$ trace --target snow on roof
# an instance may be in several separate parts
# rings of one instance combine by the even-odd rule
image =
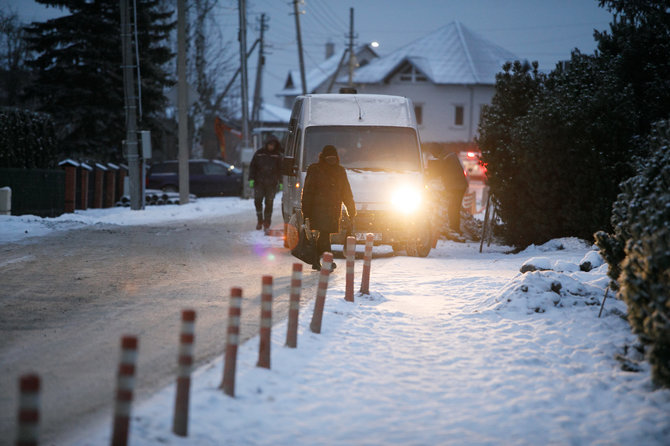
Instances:
[[[360,126],[379,125],[409,127],[413,125],[410,102],[406,97],[387,95],[361,94],[314,94],[305,96],[305,101],[309,101],[309,107],[306,107],[306,125],[347,125]]]
[[[63,160],[58,163],[59,166],[67,165],[71,165],[75,167],[79,167],[80,163],[76,161],[68,158],[68,159]]]
[[[428,77],[430,81],[436,84],[495,84],[495,74],[500,72],[502,65],[505,61],[519,59],[515,54],[483,38],[458,22],[452,22],[390,54],[373,60],[367,65],[356,70],[354,74],[354,82],[360,84],[382,82],[393,74],[406,63],[410,63]]]
[[[264,102],[261,104],[260,115],[259,117],[261,122],[279,122],[288,123],[290,119],[291,110],[286,108]],[[250,109],[254,106],[252,101],[250,104]]]
[[[262,122],[275,122],[288,123],[290,119],[291,110],[283,107],[271,104],[266,102],[262,102],[259,114],[259,120]],[[238,101],[238,106],[232,118],[232,119],[241,120],[242,112]],[[253,108],[253,101],[249,101],[249,111],[250,115]]]
[[[326,81],[328,77],[335,73],[345,50],[344,49],[335,53],[329,58],[305,74],[306,83],[308,87],[307,91],[310,91],[309,87],[314,88]],[[277,96],[294,95],[302,94],[302,82],[299,70],[291,70],[288,75],[291,81],[292,87],[284,88]]]
[[[321,85],[331,76],[336,72],[346,49],[342,49],[309,71],[305,73],[305,78],[308,93],[312,91]],[[290,70],[288,76],[284,89],[279,92],[276,96],[293,96],[302,94],[302,82],[299,70]],[[370,47],[367,44],[358,46],[354,51],[354,54],[358,54],[367,47]]]

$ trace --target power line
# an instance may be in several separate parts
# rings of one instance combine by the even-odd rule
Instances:
[[[338,27],[339,27],[343,29],[347,29],[347,25],[348,26],[346,21],[341,19],[339,15],[333,11],[328,2],[327,1],[322,3],[323,8],[328,10],[328,11],[327,15],[334,18],[339,22]]]
[[[314,7],[312,9],[314,16],[314,18],[321,21],[321,25],[325,25],[326,21],[330,26],[328,27],[332,30],[337,30],[341,32],[346,29],[346,26],[343,26],[335,22],[333,14],[330,14],[324,10],[322,3],[313,0],[310,4]]]

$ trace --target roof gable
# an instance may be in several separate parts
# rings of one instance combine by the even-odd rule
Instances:
[[[496,75],[505,61],[519,59],[516,55],[476,34],[458,22],[453,22],[383,57],[373,60],[367,65],[358,69],[354,74],[354,82],[359,84],[386,82],[404,63],[409,62],[428,77],[430,81],[436,84],[494,84]]]
[[[342,49],[309,71],[305,75],[305,81],[307,85],[307,92],[313,92],[336,73],[344,55],[346,49]],[[302,94],[302,84],[300,70],[290,70],[284,88],[277,96],[285,96],[298,95]],[[369,55],[366,59],[374,59],[378,57],[376,53],[367,45],[361,45],[353,52],[357,58],[361,58],[366,51]]]

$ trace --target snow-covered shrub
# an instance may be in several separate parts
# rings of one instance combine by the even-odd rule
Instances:
[[[23,110],[5,108],[0,110],[0,168],[52,168],[56,166],[58,154],[54,125],[50,117],[44,114]]]
[[[595,286],[581,281],[575,274],[558,272],[551,270],[529,272],[519,275],[503,288],[500,294],[493,299],[492,308],[497,311],[510,311],[518,313],[543,313],[566,307],[587,306],[595,306],[599,304],[602,290]]]
[[[649,139],[651,155],[644,165],[640,174],[622,183],[622,191],[613,207],[612,222],[614,226],[614,235],[599,232],[596,236],[596,242],[610,267],[610,277],[618,281],[619,295],[628,306],[628,319],[634,331],[646,345],[654,380],[661,385],[670,386],[670,121],[661,121],[654,129]]]

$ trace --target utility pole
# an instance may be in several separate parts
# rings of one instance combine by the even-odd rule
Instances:
[[[177,61],[178,83],[178,158],[179,184],[179,201],[180,205],[189,203],[189,158],[188,135],[188,87],[186,77],[186,53],[185,49],[186,33],[186,9],[185,0],[177,0],[178,18],[178,48]]]
[[[142,188],[141,181],[140,163],[138,150],[137,135],[136,110],[136,100],[134,88],[134,76],[132,62],[131,27],[129,16],[129,7],[128,0],[120,0],[120,13],[122,45],[122,57],[126,124],[126,134],[125,147],[129,170],[129,184],[130,204],[131,210],[142,210],[144,207],[144,199],[141,195]]]
[[[243,185],[242,198],[251,198],[251,190],[248,184],[249,170],[254,151],[250,145],[249,134],[249,109],[248,86],[247,63],[247,54],[246,45],[247,41],[246,32],[246,0],[238,0],[239,8],[239,24],[240,28],[238,37],[240,46],[240,60],[242,116],[242,144],[240,152],[240,161],[242,165],[243,175]]]
[[[298,4],[298,0],[294,0],[294,11],[295,17],[298,48],[300,71],[302,87],[302,93],[303,95],[307,94],[307,89],[305,75],[305,70],[303,54],[302,41],[301,37],[300,24]]]
[[[260,44],[255,86],[252,112],[251,119],[254,127],[258,127],[260,122],[260,110],[262,98],[262,73],[265,61],[264,46],[264,31],[268,28],[265,22],[266,18],[265,14],[262,14],[260,21]]]
[[[356,65],[356,61],[354,51],[354,8],[350,8],[350,31],[348,36],[349,40],[348,48],[349,56],[348,84],[349,87],[353,87],[353,73]]]
[[[238,0],[239,10],[239,28],[240,62],[241,83],[242,119],[242,135],[243,149],[248,148],[249,146],[249,129],[248,120],[249,114],[248,105],[248,80],[246,54],[247,53],[246,46],[247,41],[246,28],[246,0]]]

